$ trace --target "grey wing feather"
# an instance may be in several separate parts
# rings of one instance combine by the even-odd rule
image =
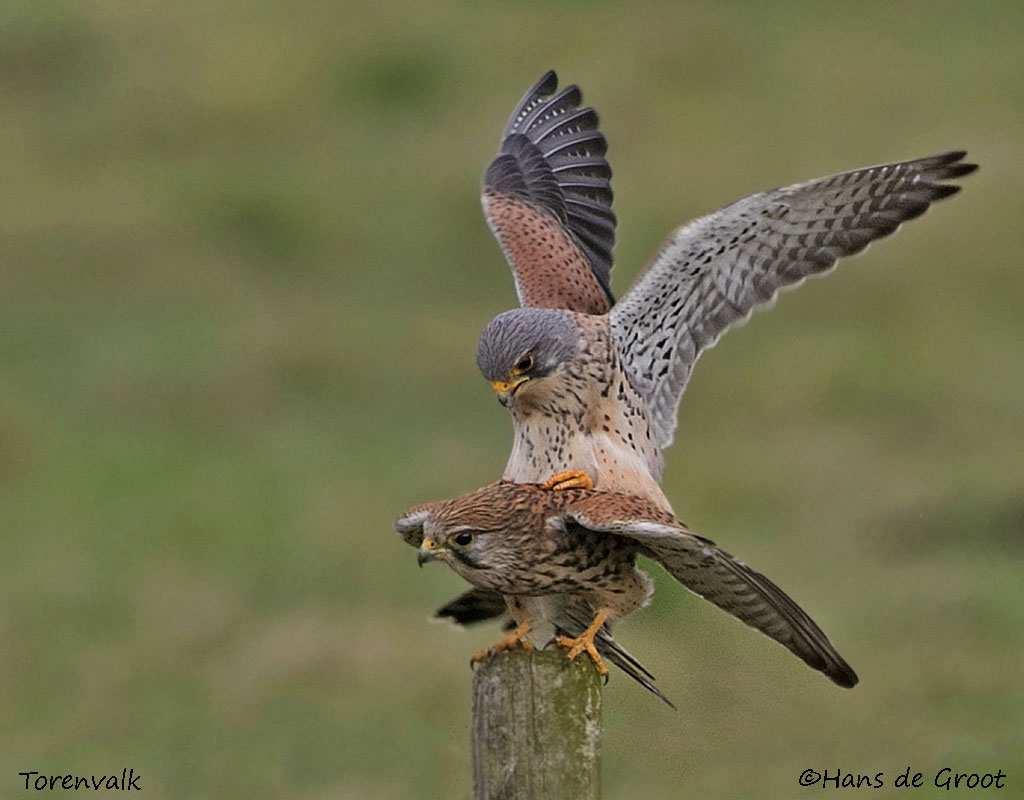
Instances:
[[[569,511],[563,516],[587,529],[630,537],[641,545],[645,554],[657,561],[683,586],[781,644],[813,668],[822,672],[838,685],[849,688],[859,682],[856,673],[836,650],[822,630],[786,593],[765,576],[734,558],[710,540],[673,525],[643,520],[610,521],[590,519],[585,512]]]
[[[959,186],[942,183],[974,172],[976,165],[961,162],[966,152],[955,151],[912,161],[868,167],[749,196],[680,228],[669,239],[638,283],[611,312],[611,327],[624,366],[635,387],[646,400],[659,447],[668,447],[673,439],[679,402],[697,359],[733,324],[748,317],[753,310],[773,300],[778,291],[830,270],[839,258],[863,251],[872,241],[895,232],[901,223],[923,214],[931,203],[958,192]]]
[[[571,235],[589,263],[595,277],[611,303],[610,273],[617,221],[612,206],[611,169],[605,157],[607,142],[598,128],[599,120],[594,108],[580,107],[583,95],[575,84],[557,91],[558,79],[555,72],[549,70],[522,98],[504,128],[500,151],[485,173],[484,190],[514,195],[555,216]]]

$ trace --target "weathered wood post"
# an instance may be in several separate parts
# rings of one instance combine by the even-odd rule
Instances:
[[[528,652],[518,649],[493,656],[476,667],[473,683],[473,720],[472,743],[475,800],[597,800],[600,796],[601,680],[588,658],[569,661],[561,650]]]

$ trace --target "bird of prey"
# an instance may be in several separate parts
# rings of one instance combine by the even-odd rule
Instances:
[[[802,660],[844,688],[856,685],[857,676],[813,620],[772,581],[717,547],[714,542],[692,532],[651,501],[639,497],[574,488],[553,492],[541,485],[500,481],[455,499],[417,505],[396,521],[395,527],[406,543],[418,548],[418,562],[441,560],[474,586],[480,599],[501,594],[517,626],[488,652],[516,647],[544,620],[563,632],[557,639],[572,659],[587,652],[603,675],[608,673],[599,651],[609,652],[610,623],[648,604],[653,593],[653,581],[635,565],[638,554],[656,560],[685,587],[783,645]],[[640,681],[658,695],[652,683]],[[578,624],[581,613],[585,622],[581,631]]]
[[[751,195],[676,230],[662,247],[643,276],[623,299],[615,304],[609,285],[616,223],[605,142],[594,109],[581,106],[581,93],[575,85],[559,89],[555,72],[548,72],[523,96],[504,129],[499,153],[485,172],[482,201],[486,218],[512,269],[521,308],[500,314],[482,331],[477,354],[478,366],[514,419],[514,443],[503,478],[522,483],[545,482],[550,489],[575,486],[642,495],[671,510],[659,486],[663,450],[673,442],[678,405],[698,358],[731,326],[774,299],[778,291],[830,270],[838,259],[857,253],[960,189],[947,181],[972,173],[977,165],[962,162],[966,152],[955,151],[904,162],[867,167]]]

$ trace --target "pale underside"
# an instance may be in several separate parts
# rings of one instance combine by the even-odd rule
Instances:
[[[542,483],[554,474],[569,470],[580,470],[589,474],[595,489],[647,498],[661,509],[671,513],[671,506],[660,486],[662,460],[643,401],[621,369],[609,334],[607,317],[571,314],[580,332],[579,354],[554,375],[536,382],[528,382],[517,394],[511,410],[514,424],[513,446],[503,475],[504,479],[519,483]]]
[[[583,97],[575,85],[558,90],[557,76],[550,71],[522,97],[504,130],[501,150],[486,172],[483,198],[485,214],[512,269],[521,304],[601,316],[601,334],[610,333],[611,343],[597,342],[602,356],[626,375],[631,392],[610,397],[557,457],[537,457],[545,445],[542,426],[517,414],[515,443],[505,476],[517,481],[544,480],[542,468],[588,471],[601,488],[646,493],[660,480],[660,458],[638,457],[626,434],[648,433],[656,450],[667,448],[673,441],[679,404],[697,360],[731,327],[774,300],[778,292],[831,269],[839,259],[859,252],[960,188],[946,182],[972,173],[977,166],[963,162],[965,152],[953,151],[916,160],[866,167],[751,195],[676,230],[629,293],[608,311],[616,220],[612,208],[611,172],[596,112],[580,106]],[[625,418],[637,409],[642,410],[643,426]],[[606,414],[617,422],[609,432],[601,427]],[[649,495],[661,501],[660,490]]]

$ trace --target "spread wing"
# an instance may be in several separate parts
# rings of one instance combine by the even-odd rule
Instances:
[[[977,165],[961,162],[966,152],[956,151],[902,163],[874,166],[752,195],[678,229],[662,248],[645,275],[611,313],[611,326],[626,372],[647,403],[658,444],[664,448],[672,443],[679,403],[697,359],[733,324],[748,317],[754,309],[773,300],[779,290],[830,270],[839,258],[863,251],[872,241],[895,232],[900,224],[923,214],[931,203],[956,193],[960,187],[942,182],[972,173]]]
[[[549,523],[559,525],[578,525],[587,530],[628,537],[642,546],[642,552],[661,563],[668,572],[686,588],[783,645],[811,667],[822,672],[838,685],[849,688],[858,682],[857,676],[817,625],[796,603],[768,578],[717,547],[714,542],[666,521],[667,515],[652,509],[652,513],[636,514],[644,506],[629,498],[594,496],[573,504]]]
[[[484,175],[482,200],[485,216],[512,269],[519,299],[522,306],[557,308],[602,315],[611,307],[610,274],[616,222],[612,209],[611,170],[605,158],[606,141],[598,129],[598,116],[592,108],[581,108],[581,92],[574,84],[557,91],[557,75],[550,70],[531,88],[516,107],[503,133],[500,151]]]

